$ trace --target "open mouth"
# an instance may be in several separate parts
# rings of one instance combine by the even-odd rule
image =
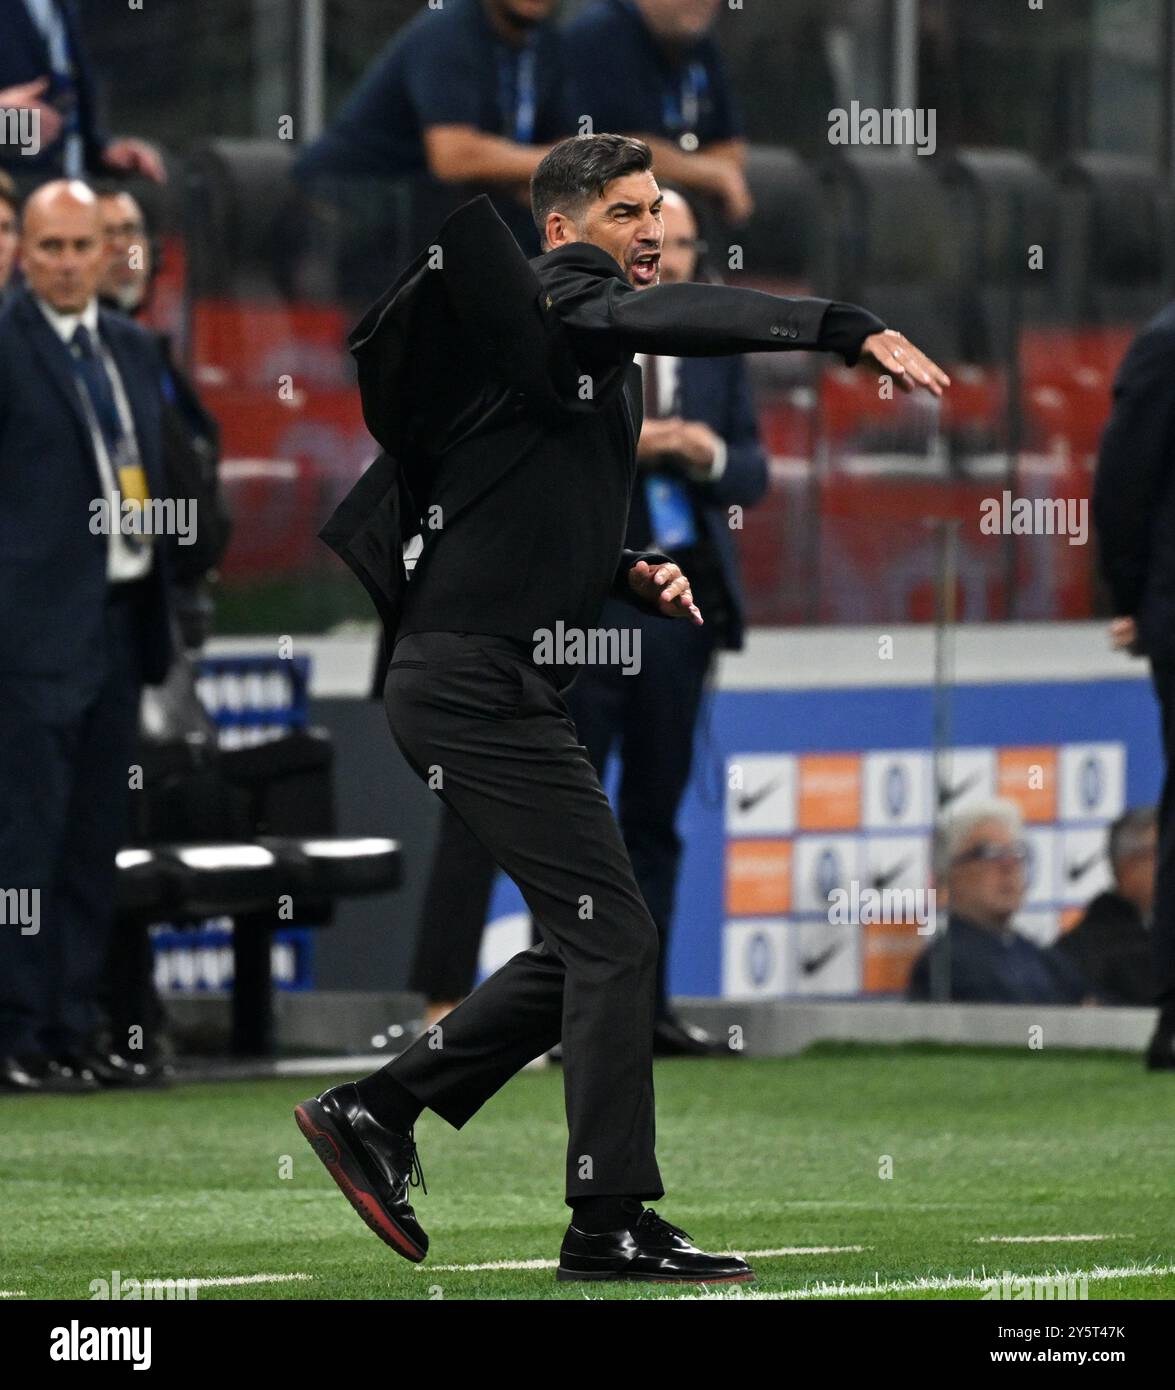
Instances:
[[[632,262],[631,269],[632,278],[638,286],[647,286],[655,283],[658,275],[660,260],[660,252],[647,252],[639,256]]]

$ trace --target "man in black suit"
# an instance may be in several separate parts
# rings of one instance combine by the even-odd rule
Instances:
[[[724,1039],[715,1040],[679,1019],[670,1008],[667,985],[669,941],[681,852],[675,820],[689,780],[696,727],[705,687],[718,649],[739,650],[743,642],[743,599],[736,540],[745,513],[767,490],[768,475],[744,361],[740,357],[690,358],[638,355],[645,404],[626,544],[638,552],[656,543],[686,569],[706,624],[663,623],[657,616],[637,614],[619,599],[607,599],[599,623],[617,631],[637,621],[640,663],[586,665],[565,696],[580,739],[602,781],[612,752],[623,762],[617,817],[642,895],[657,927],[660,940],[654,1054],[661,1056],[732,1055]],[[476,975],[479,947],[496,866],[454,812],[442,814],[409,984],[426,997],[425,1028],[432,1026],[468,994]],[[665,189],[660,283],[692,282],[698,270],[701,248],[696,217],[682,194]]]
[[[121,844],[141,686],[164,678],[170,657],[163,547],[144,524],[149,499],[163,497],[160,455],[160,400],[156,351],[145,333],[120,315],[100,309],[95,294],[107,260],[96,199],[84,184],[57,180],[38,188],[25,207],[20,256],[26,284],[0,310],[0,794],[0,886],[34,909],[15,926],[10,912],[0,930],[0,1088],[27,1090],[128,1084],[129,1067],[95,1050],[99,995],[112,924],[116,853]]]
[[[15,175],[31,175],[36,179],[104,172],[127,174],[138,173],[157,182],[165,181],[165,169],[156,149],[142,140],[131,138],[110,139],[99,119],[95,80],[81,35],[75,0],[0,0],[0,108],[19,108],[36,114],[39,127],[39,147],[34,154],[0,143],[0,165]]]
[[[1164,308],[1137,336],[1118,370],[1113,389],[1113,410],[1101,443],[1093,490],[1093,510],[1102,567],[1116,616],[1111,626],[1111,640],[1118,649],[1149,657],[1153,684],[1159,702],[1166,772],[1159,808],[1159,842],[1152,931],[1158,1020],[1145,1057],[1149,1069],[1175,1071],[1175,465],[1175,422],[1172,372],[1175,368],[1175,305]]]
[[[593,626],[609,593],[666,616],[703,621],[686,578],[668,556],[623,549],[642,413],[636,351],[692,356],[791,348],[836,351],[939,394],[948,379],[914,347],[864,310],[821,300],[790,300],[720,286],[656,284],[664,228],[649,147],[626,137],[600,134],[561,142],[541,163],[532,182],[533,215],[548,251],[528,265],[488,203],[480,199],[458,211],[353,334],[366,420],[385,452],[323,530],[378,601],[393,653],[384,693],[391,729],[405,757],[519,885],[542,935],[385,1069],[297,1106],[297,1122],[341,1188],[379,1236],[408,1259],[423,1260],[428,1241],[409,1203],[409,1186],[421,1180],[412,1125],[426,1106],[459,1128],[521,1067],[562,1039],[569,1139],[565,1191],[573,1213],[557,1271],[561,1279],[743,1280],[753,1276],[743,1260],[703,1253],[641,1202],[664,1195],[654,1152],[652,1053],[658,941],[610,808],[560,695],[576,672],[576,647],[610,638]],[[426,538],[406,593],[400,559],[404,518]]]

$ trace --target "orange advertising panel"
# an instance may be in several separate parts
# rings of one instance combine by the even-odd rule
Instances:
[[[792,897],[792,842],[785,839],[746,839],[729,841],[727,845],[725,894],[727,916],[774,915],[790,911]]]
[[[855,829],[861,824],[861,761],[859,755],[822,754],[802,756],[799,761],[799,804],[798,827],[802,830],[840,830]]]
[[[918,935],[916,923],[871,923],[863,926],[863,988],[866,993],[904,993],[915,961],[929,945],[934,937]]]
[[[1038,747],[1006,748],[998,750],[998,794],[1015,802],[1020,808],[1026,822],[1037,823],[1054,821],[1057,817],[1057,753],[1055,747]]]

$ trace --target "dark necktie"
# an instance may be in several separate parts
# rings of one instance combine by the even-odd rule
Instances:
[[[110,380],[88,329],[83,325],[78,325],[71,340],[75,370],[86,390],[105,443],[112,465],[117,466],[123,435],[122,425]]]

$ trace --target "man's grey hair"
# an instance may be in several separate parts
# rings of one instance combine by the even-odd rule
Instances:
[[[1157,827],[1157,811],[1154,805],[1129,809],[1111,824],[1108,835],[1108,855],[1111,865],[1116,868],[1125,859],[1136,853],[1142,848],[1149,833]]]
[[[937,879],[944,880],[953,862],[963,846],[979,824],[994,821],[1004,825],[1014,837],[1019,837],[1023,830],[1023,818],[1019,807],[1011,800],[1004,798],[994,798],[972,804],[939,827],[935,837],[934,854],[934,871]]]

